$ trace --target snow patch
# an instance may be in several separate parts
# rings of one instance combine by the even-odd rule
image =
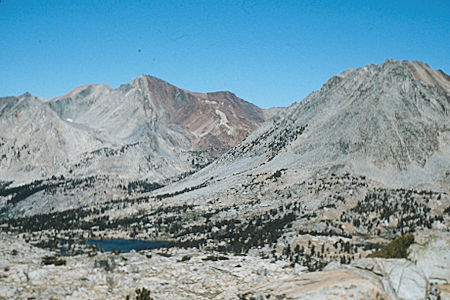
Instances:
[[[215,112],[219,117],[220,119],[219,126],[225,126],[223,127],[227,128],[227,134],[231,136],[233,131],[233,130],[228,124],[229,121],[228,120],[225,114],[221,111],[217,109],[216,108]]]

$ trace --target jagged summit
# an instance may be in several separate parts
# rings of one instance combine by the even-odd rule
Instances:
[[[18,97],[32,97],[32,94],[27,91],[28,92],[26,92],[23,94]]]

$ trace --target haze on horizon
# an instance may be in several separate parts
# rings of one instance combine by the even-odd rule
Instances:
[[[318,89],[329,77],[345,70],[373,63],[381,63],[387,58],[423,61],[434,68],[449,72],[450,54],[448,47],[450,43],[450,1],[398,1],[394,3],[387,1],[211,1],[73,1],[1,0],[0,5],[0,36],[2,44],[0,48],[0,97],[18,95],[27,91],[39,97],[55,97],[87,83],[106,83],[114,88],[142,74],[150,74],[185,89],[201,92],[229,90],[238,96],[261,107],[286,106],[305,97],[311,92]]]

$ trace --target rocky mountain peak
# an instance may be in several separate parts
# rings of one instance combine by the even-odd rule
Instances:
[[[131,81],[131,86],[132,86],[146,92],[151,92],[160,91],[171,89],[175,89],[177,88],[173,85],[163,80],[156,77],[150,75],[142,74],[141,76],[136,78]]]
[[[355,69],[351,69],[331,78],[319,89],[300,102],[288,108],[283,118],[249,136],[245,141],[230,151],[221,159],[224,165],[244,160],[252,161],[251,166],[259,165],[268,168],[277,166],[278,168],[295,166],[309,170],[329,169],[333,166],[358,172],[384,182],[403,184],[407,183],[432,182],[442,184],[449,166],[450,156],[448,129],[450,125],[448,115],[450,99],[448,92],[449,81],[447,76],[423,63],[406,61],[388,60],[379,65],[370,65]],[[247,167],[248,163],[241,163]]]
[[[132,81],[131,85],[142,91],[144,97],[148,102],[152,103],[157,111],[160,111],[162,116],[170,124],[174,124],[183,128],[194,134],[194,147],[195,151],[203,151],[207,149],[214,149],[214,153],[219,154],[223,153],[230,145],[234,145],[241,141],[245,136],[255,128],[254,124],[260,124],[266,120],[263,110],[254,105],[239,98],[234,94],[228,91],[223,91],[204,93],[193,92],[179,88],[153,76],[148,75],[144,75]]]
[[[28,98],[29,97],[33,97],[33,95],[27,91],[28,92],[26,92],[23,94],[18,97],[24,97]]]

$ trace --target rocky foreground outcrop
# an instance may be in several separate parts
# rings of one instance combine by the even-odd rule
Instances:
[[[133,296],[136,288],[145,288],[149,290],[153,299],[366,299],[403,299],[407,300],[420,299],[450,299],[450,233],[441,231],[426,231],[415,235],[418,242],[410,247],[409,260],[401,259],[364,258],[347,265],[332,263],[327,266],[324,271],[308,273],[305,269],[297,265],[293,268],[283,261],[273,262],[259,257],[249,256],[232,256],[189,249],[150,250],[120,254],[102,253],[95,255],[62,256],[58,257],[53,253],[30,245],[20,239],[0,233],[0,299],[125,299],[127,295]]]

